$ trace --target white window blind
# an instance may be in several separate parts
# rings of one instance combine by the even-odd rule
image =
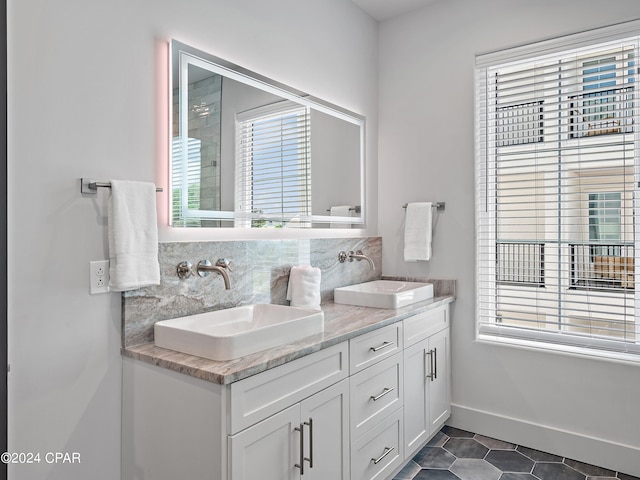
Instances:
[[[200,219],[188,216],[189,210],[200,210],[201,141],[195,138],[181,137],[172,138],[172,157],[173,161],[171,165],[172,183],[173,188],[172,197],[172,225],[178,226],[200,225]],[[186,155],[181,154],[186,149]]]
[[[476,63],[476,136],[477,310],[479,338],[568,350],[611,356],[626,354],[640,355],[639,284],[635,273],[640,266],[638,198],[639,162],[637,83],[638,36],[632,33],[640,30],[637,24],[628,24],[478,57]]]
[[[290,102],[281,102],[274,105],[252,110],[238,115],[237,122],[236,200],[236,221],[240,226],[256,228],[263,227],[283,227],[293,223],[298,227],[307,226],[311,210],[310,112],[308,107],[294,104]]]

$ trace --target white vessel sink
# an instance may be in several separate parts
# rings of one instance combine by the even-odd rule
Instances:
[[[431,298],[434,296],[433,284],[428,283],[412,282],[389,280],[378,280],[334,289],[334,301],[337,303],[380,308],[398,308]]]
[[[231,360],[263,350],[292,342],[314,334],[321,333],[324,329],[324,312],[274,304],[254,304],[209,312],[190,316],[156,322],[154,326],[155,344],[158,346],[219,361]]]

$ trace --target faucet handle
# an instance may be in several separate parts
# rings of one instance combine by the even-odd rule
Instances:
[[[188,261],[184,261],[180,263],[179,263],[177,267],[176,266],[176,271],[179,278],[183,280],[193,275],[192,264]]]
[[[225,258],[219,258],[216,263],[216,266],[222,267],[230,271],[232,271],[231,266],[231,261]]]

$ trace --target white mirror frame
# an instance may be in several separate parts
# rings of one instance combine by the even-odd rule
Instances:
[[[360,204],[356,206],[358,216],[349,216],[313,215],[299,220],[314,223],[326,223],[327,227],[342,224],[347,228],[364,228],[366,215],[365,148],[365,117],[304,93],[291,87],[175,40],[171,40],[169,51],[169,106],[171,110],[174,85],[174,69],[179,67],[179,92],[182,104],[186,104],[188,92],[183,83],[187,78],[188,63],[205,65],[206,69],[223,76],[319,111],[358,126],[360,130],[359,180],[360,194]],[[185,217],[219,220],[233,220],[240,217],[246,217],[246,213],[229,211],[199,210],[189,209],[186,205],[182,211]],[[173,159],[169,158],[169,207],[171,211],[173,189],[178,186],[172,184],[173,180],[171,173]],[[172,141],[172,124],[173,112],[169,111],[169,142]],[[183,108],[181,121],[186,124],[187,111]],[[172,223],[172,212],[169,210],[169,223]],[[170,157],[172,149],[170,145],[168,150]],[[222,228],[220,227],[197,227],[201,228]],[[326,228],[324,227],[308,227],[312,228]],[[341,174],[337,170],[336,175]]]

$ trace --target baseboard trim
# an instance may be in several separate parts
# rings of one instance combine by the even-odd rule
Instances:
[[[452,413],[447,423],[451,426],[520,445],[631,475],[640,478],[640,465],[638,461],[640,457],[640,447],[613,442],[607,440],[532,422],[495,413],[476,409],[462,405],[454,404],[451,409]]]

